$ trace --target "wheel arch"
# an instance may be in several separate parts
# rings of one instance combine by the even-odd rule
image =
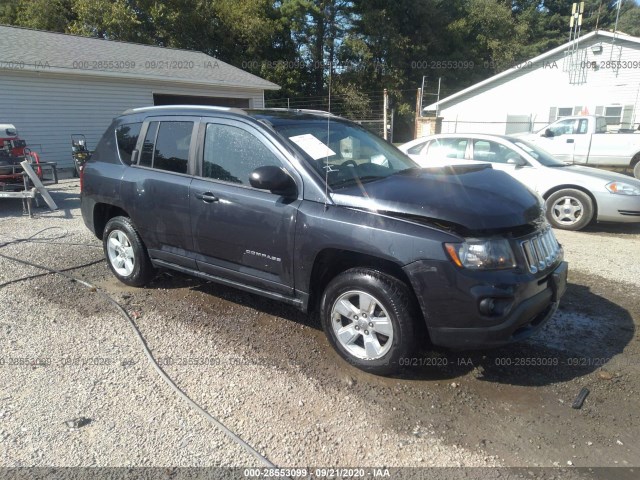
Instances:
[[[102,240],[105,227],[109,220],[117,216],[122,216],[130,218],[130,215],[120,207],[111,204],[103,203],[95,203],[93,211],[93,223],[95,235]]]
[[[640,169],[640,152],[637,152],[632,158],[630,164],[631,174],[636,178],[640,180],[640,171],[636,172],[636,169]]]
[[[333,248],[327,248],[320,251],[315,257],[309,281],[309,294],[308,311],[314,311],[318,309],[323,292],[330,281],[341,273],[352,268],[369,268],[393,277],[406,284],[410,291],[414,301],[418,304],[412,284],[401,265],[391,260],[360,252],[350,250]]]

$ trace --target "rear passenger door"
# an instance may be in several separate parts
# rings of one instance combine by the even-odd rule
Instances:
[[[289,295],[293,294],[293,258],[295,223],[302,190],[301,179],[270,138],[251,125],[231,119],[203,119],[200,130],[198,159],[199,175],[192,183],[190,201],[194,247],[197,252],[197,264],[201,271],[262,289]],[[288,198],[251,187],[248,177],[256,167],[272,165],[285,169],[294,179],[298,186],[299,198]]]
[[[189,189],[193,176],[197,129],[199,118],[189,117],[151,117],[143,125],[141,135],[143,139],[137,159],[127,171],[123,179],[123,190],[124,204],[132,206],[130,214],[135,225],[143,239],[152,258],[158,259],[196,269],[191,232],[189,205]]]

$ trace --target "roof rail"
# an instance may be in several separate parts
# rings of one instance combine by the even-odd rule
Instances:
[[[278,108],[267,108],[264,110],[279,111],[288,111],[306,113],[321,114],[331,116],[338,116],[333,113],[321,110],[311,109],[288,108],[280,107],[276,107]]]
[[[155,106],[141,107],[129,109],[122,113],[123,115],[158,111],[167,110],[178,110],[191,109],[211,111],[218,111],[230,112],[245,115],[247,115],[245,111],[239,108],[217,106],[201,105],[167,105],[165,106]]]

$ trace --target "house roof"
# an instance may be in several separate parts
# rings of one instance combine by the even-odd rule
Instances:
[[[598,36],[611,39],[622,40],[633,43],[640,44],[640,38],[621,33],[621,32],[614,33],[602,30],[598,30],[585,35],[576,40],[571,41],[557,47],[531,59],[527,63],[532,65],[536,63],[541,62],[553,56],[566,50],[571,45],[575,44],[576,42],[580,43]],[[444,98],[423,108],[423,111],[433,111],[454,100],[467,94],[511,75],[521,72],[521,70],[515,67],[508,69],[485,80],[475,84],[454,94]]]
[[[10,26],[0,25],[0,70],[32,71],[164,81],[236,88],[247,88],[263,90],[278,90],[280,86],[200,52],[93,38]]]

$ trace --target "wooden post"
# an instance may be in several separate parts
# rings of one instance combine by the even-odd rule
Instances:
[[[420,113],[421,108],[422,90],[423,89],[419,88],[418,87],[417,92],[415,110],[414,134],[413,138],[415,139],[418,138],[419,129],[418,126],[420,120],[419,119],[421,115],[421,111]]]

